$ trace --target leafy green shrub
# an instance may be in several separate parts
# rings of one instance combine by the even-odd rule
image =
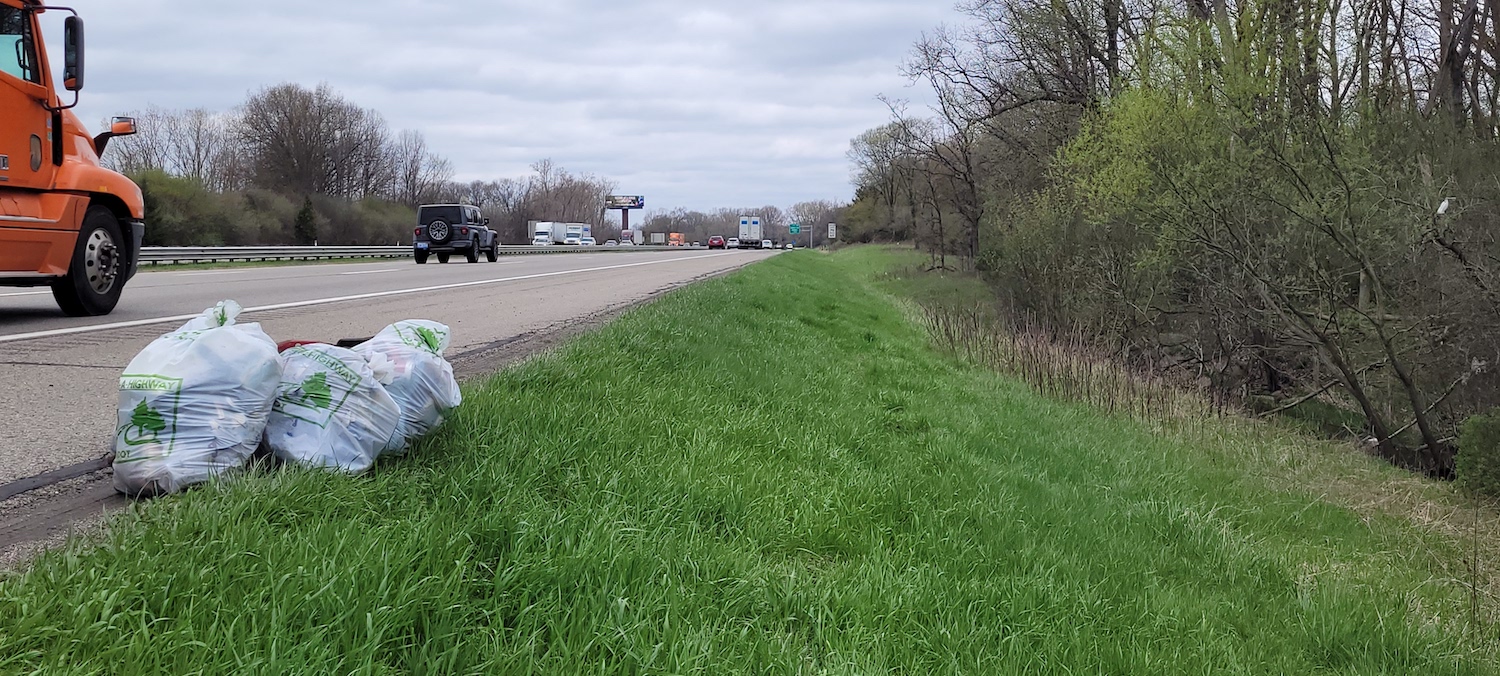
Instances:
[[[417,220],[413,208],[373,197],[353,202],[330,196],[291,197],[255,187],[242,192],[213,193],[195,179],[173,176],[159,170],[148,170],[132,176],[142,188],[146,211],[146,246],[244,246],[302,244],[343,245],[391,245],[410,242],[410,230]]]
[[[1462,428],[1459,443],[1460,450],[1456,462],[1457,479],[1467,489],[1481,495],[1500,498],[1500,408],[1486,415],[1476,415],[1467,419]]]

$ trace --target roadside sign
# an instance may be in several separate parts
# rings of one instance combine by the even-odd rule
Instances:
[[[800,224],[796,223],[789,224],[789,234],[795,235],[800,234],[801,231]]]
[[[828,223],[828,239],[837,239],[836,224],[832,223]]]

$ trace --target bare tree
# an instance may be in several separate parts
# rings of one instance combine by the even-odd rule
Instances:
[[[394,198],[401,203],[414,206],[437,195],[441,187],[451,179],[453,172],[451,163],[428,149],[425,139],[420,132],[407,130],[400,133],[390,150],[391,163],[395,168]]]

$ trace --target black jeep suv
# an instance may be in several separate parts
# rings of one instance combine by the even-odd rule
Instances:
[[[447,263],[451,254],[456,253],[464,255],[469,263],[476,263],[481,252],[489,262],[497,261],[499,244],[497,234],[487,227],[489,219],[483,217],[478,208],[470,205],[451,204],[421,205],[418,212],[418,224],[415,230],[414,247],[415,263],[424,264],[430,254],[435,254],[440,263]]]

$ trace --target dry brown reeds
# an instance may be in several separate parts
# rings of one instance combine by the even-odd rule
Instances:
[[[1177,420],[1194,421],[1221,416],[1231,409],[1223,398],[1190,383],[1169,380],[1150,366],[1132,367],[1090,341],[1080,332],[1058,332],[1041,325],[1032,317],[1000,315],[977,308],[963,309],[924,307],[920,313],[927,329],[940,348],[971,363],[1019,378],[1043,396],[1087,404],[1112,414],[1122,414],[1145,420]]]

